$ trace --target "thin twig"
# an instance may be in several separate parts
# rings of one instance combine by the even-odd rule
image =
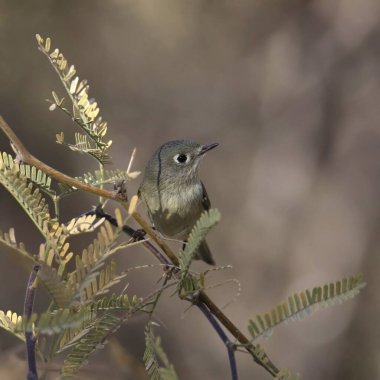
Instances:
[[[208,308],[201,302],[194,301],[194,304],[201,310],[221,339],[225,345],[228,353],[229,363],[230,363],[231,377],[232,380],[238,380],[238,376],[237,369],[235,354],[234,345],[229,339],[221,327],[218,322]]]
[[[198,296],[200,301],[207,306],[212,313],[241,344],[246,347],[247,351],[251,354],[255,362],[266,369],[270,373],[274,376],[279,373],[279,370],[269,358],[265,353],[264,361],[258,357],[255,351],[255,347],[246,337],[232,322],[219,308],[207,295],[204,291],[200,291]]]
[[[26,326],[33,313],[34,302],[36,289],[36,280],[37,274],[41,265],[35,264],[29,277],[28,283],[27,285],[24,306],[24,314],[26,322]],[[28,327],[26,327],[25,335],[26,341],[26,346],[28,366],[27,380],[38,380],[37,368],[36,361],[35,348],[36,340],[33,334],[33,331],[29,331]]]

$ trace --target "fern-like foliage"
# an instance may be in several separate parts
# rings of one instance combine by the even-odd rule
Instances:
[[[16,170],[20,172],[20,175],[26,178],[26,179],[34,184],[34,186],[44,193],[52,198],[56,196],[56,192],[51,188],[52,182],[52,178],[47,175],[41,170],[31,165],[27,164],[22,164],[18,163],[12,155],[6,152],[0,152],[0,160],[5,167],[9,170],[16,166]]]
[[[120,246],[116,243],[122,227],[114,229],[108,222],[94,220],[94,215],[75,218],[65,225],[51,219],[42,197],[38,190],[33,188],[34,184],[21,174],[19,165],[5,164],[3,159],[0,164],[0,181],[9,189],[44,235],[46,241],[41,244],[38,255],[33,256],[27,252],[23,244],[17,244],[13,228],[7,233],[0,233],[0,241],[31,261],[39,263],[38,280],[46,289],[52,300],[49,310],[39,315],[35,313],[26,321],[13,312],[0,312],[0,327],[8,331],[24,341],[25,330],[38,335],[36,350],[39,354],[43,351],[46,358],[53,358],[57,353],[71,349],[61,372],[64,377],[77,372],[86,362],[91,353],[102,346],[104,339],[112,332],[118,329],[128,316],[143,309],[142,300],[138,297],[129,297],[124,294],[117,296],[105,297],[104,294],[124,277],[125,273],[118,273],[115,261],[108,260],[110,256],[128,244]],[[72,271],[67,271],[67,263],[74,257],[67,240],[74,234],[92,231],[95,229],[100,230],[91,245],[76,257],[76,265]],[[124,223],[120,210],[116,210],[116,219],[121,227]],[[33,173],[32,178],[38,179]],[[114,313],[124,313],[119,316]]]
[[[61,225],[57,222],[52,225],[52,226],[49,232],[49,236],[46,240],[46,242],[40,245],[39,256],[39,260],[49,266],[57,268],[57,274],[61,277],[65,269],[67,264],[73,256],[73,252],[70,251],[70,246],[68,242],[67,243],[68,234],[65,233],[65,226]]]
[[[23,243],[22,242],[18,243],[16,240],[15,233],[15,229],[11,228],[8,233],[0,231],[0,243],[1,243],[14,251],[18,254],[23,258],[27,259],[29,263],[31,262],[35,262],[36,260],[32,254],[27,251]]]
[[[184,250],[179,257],[179,265],[181,272],[181,279],[179,285],[180,288],[184,288],[186,291],[190,291],[194,286],[194,281],[188,278],[188,276],[190,265],[201,243],[212,228],[219,222],[221,217],[220,212],[216,209],[211,209],[207,211],[204,211],[195,225],[192,230],[188,238],[186,246]]]
[[[65,230],[67,234],[71,235],[75,235],[83,233],[87,233],[95,231],[105,220],[104,218],[97,219],[97,215],[81,215],[83,216],[76,217],[70,220],[65,226]]]
[[[93,173],[89,172],[80,177],[75,177],[80,181],[89,184],[93,186],[99,186],[103,184],[111,184],[123,180],[127,180],[134,179],[141,173],[138,171],[131,172],[117,169],[115,170],[103,170],[103,172],[97,170]]]
[[[72,104],[73,108],[72,112],[63,107],[64,99],[60,99],[53,90],[53,97],[51,110],[58,107],[71,116],[73,116],[76,122],[91,141],[78,139],[74,145],[69,147],[74,150],[89,153],[94,157],[102,164],[109,158],[108,154],[108,150],[113,141],[104,141],[107,130],[107,123],[103,121],[99,114],[99,108],[96,101],[90,98],[88,94],[89,86],[86,80],[80,80],[76,73],[75,65],[69,65],[63,54],[57,49],[51,50],[51,38],[43,39],[40,35],[36,35],[39,50],[46,56],[58,75]]]
[[[99,318],[94,323],[83,330],[81,338],[77,341],[74,347],[65,360],[61,372],[62,378],[68,378],[77,373],[82,366],[85,365],[91,353],[98,349],[103,347],[104,341],[109,334],[117,327],[119,326],[120,318],[108,313]]]
[[[34,183],[34,185],[39,187],[41,190],[52,197],[57,194],[51,187],[52,182],[52,178],[47,175],[41,170],[33,166],[26,164],[19,165],[21,174],[29,180]]]
[[[78,311],[74,311],[73,309],[59,309],[53,312],[49,312],[41,314],[35,327],[36,331],[40,334],[46,334],[51,335],[60,333],[64,330],[68,329],[77,328],[81,325],[84,317],[84,313],[88,311],[84,308]]]
[[[50,176],[46,175],[42,170],[38,169],[34,166],[27,164],[19,164],[12,155],[6,152],[0,152],[0,163],[6,170],[13,170],[20,173],[20,177],[25,178],[28,184],[32,184],[33,187],[51,198],[55,205],[57,214],[59,214],[59,209],[58,205],[60,200],[68,195],[69,195],[79,190],[75,187],[69,186],[63,183],[59,183],[56,189],[52,187],[53,180]],[[95,170],[93,173],[89,172],[85,173],[81,176],[73,177],[77,180],[95,187],[100,187],[106,184],[113,184],[122,181],[128,181],[137,177],[141,173],[138,171],[130,171],[130,166],[127,171],[118,169],[108,170]]]
[[[80,298],[82,302],[91,301],[95,296],[106,293],[110,287],[119,282],[126,274],[117,274],[115,261],[112,261],[104,267],[105,262],[115,250],[116,241],[119,237],[120,229],[113,230],[110,224],[106,221],[100,228],[96,238],[86,249],[84,249],[81,256],[76,256],[76,265],[75,270],[68,274],[68,285],[75,290],[75,297]]]
[[[69,143],[64,140],[64,135],[62,131],[61,133],[56,135],[57,140],[56,141],[57,143],[65,146],[74,151],[84,154],[84,153],[88,154],[93,157],[100,162],[104,163],[108,162],[110,158],[108,154],[99,149],[96,143],[85,134],[77,133],[74,134],[75,139],[75,143]]]
[[[102,316],[102,313],[119,312],[127,312],[127,314],[124,313],[118,320],[120,325],[130,316],[142,309],[144,305],[142,298],[136,296],[130,297],[126,294],[118,295],[114,294],[110,297],[103,297],[90,303],[85,306],[81,306],[82,310],[84,309],[81,327],[76,329],[67,329],[62,336],[58,339],[56,343],[59,348],[58,352],[64,351],[75,346],[76,343],[88,332],[88,328],[92,327],[94,322]],[[119,327],[115,324],[115,330]],[[75,306],[73,309],[76,310]]]
[[[86,313],[91,313],[91,311],[88,307],[84,307],[77,310],[76,308],[61,308],[46,312],[39,315],[35,313],[26,321],[22,321],[22,323],[18,323],[18,328],[21,332],[26,331],[35,332],[39,335],[50,335],[59,334],[68,329],[78,328],[81,325]]]
[[[67,329],[61,329],[60,333],[55,335],[50,347],[49,356],[53,356],[57,353],[72,349],[68,355],[62,370],[63,377],[76,373],[86,362],[91,353],[102,346],[102,340],[112,332],[117,330],[128,317],[141,310],[143,306],[141,298],[134,296],[130,298],[125,294],[117,296],[105,297],[104,295],[113,286],[125,277],[126,273],[118,273],[115,261],[107,259],[118,249],[117,241],[121,228],[113,229],[108,222],[104,222],[100,228],[96,238],[81,254],[75,257],[75,267],[72,271],[67,273],[67,281],[59,278],[57,283],[63,284],[71,301],[61,302],[60,310],[69,307],[70,312],[81,312],[80,325],[76,327],[72,324],[77,322],[76,314],[68,314]],[[67,234],[78,228],[78,220],[74,220],[65,227]],[[54,284],[49,284],[49,288],[55,290],[57,294],[52,294],[53,300],[62,295],[62,288],[54,289]],[[120,226],[124,225],[120,210],[116,209],[116,219]],[[48,319],[46,331],[50,331],[58,327]],[[84,225],[90,228],[93,220],[86,217]],[[49,267],[48,272],[54,280],[54,269]],[[121,316],[113,314],[123,312]]]
[[[27,184],[32,186],[49,197],[53,201],[57,218],[59,215],[59,201],[64,197],[78,191],[76,187],[69,186],[63,183],[58,183],[56,189],[52,188],[53,179],[47,175],[42,171],[34,166],[27,164],[21,164],[10,154],[6,152],[0,152],[0,164],[4,170],[13,171],[25,180]],[[85,175],[75,177],[77,180],[95,187],[100,187],[106,184],[113,184],[122,180],[126,181],[135,178],[141,173],[137,171],[132,172],[120,170],[103,170],[97,170],[93,173],[89,172],[83,174]]]
[[[87,308],[85,309],[91,311],[87,313],[83,313],[83,317],[81,320],[81,325],[77,328],[71,328],[64,330],[62,334],[58,334],[52,342],[50,350],[50,357],[68,350],[72,349],[88,331],[88,330],[99,318],[98,314],[94,311]],[[83,305],[79,307],[84,307]]]
[[[77,180],[95,187],[99,187],[108,184],[113,184],[123,180],[126,181],[136,178],[140,173],[139,171],[135,171],[131,172],[117,169],[115,170],[105,170],[97,170],[92,173],[90,172],[86,173],[82,176],[75,177],[76,181]],[[65,184],[59,183],[58,186],[60,190],[60,197],[67,196],[79,190],[74,187],[69,186]]]
[[[337,281],[334,283],[326,284],[321,287],[316,287],[311,290],[307,290],[300,292],[288,297],[289,298],[267,313],[257,315],[254,320],[249,321],[248,329],[253,339],[270,335],[274,327],[284,322],[292,320],[301,319],[306,315],[310,315],[316,308],[341,303],[357,295],[365,285],[362,274],[354,276]]]
[[[162,347],[160,337],[156,337],[153,330],[152,323],[148,323],[145,329],[145,346],[146,346],[143,358],[145,364],[145,368],[147,372],[152,380],[178,380],[178,377],[172,364],[170,363],[166,354]]]
[[[34,188],[32,183],[27,184],[27,179],[20,172],[18,166],[14,166],[9,169],[2,159],[0,161],[0,183],[8,190],[21,206],[42,234],[46,237],[48,236],[49,223],[51,218],[46,200],[40,193],[39,189]]]
[[[98,296],[102,295],[108,292],[110,288],[119,283],[126,275],[125,273],[118,274],[116,267],[116,263],[113,259],[109,263],[102,268],[94,272],[93,270],[86,273],[80,281],[81,285],[77,291],[80,297],[82,303],[93,299]],[[77,270],[77,275],[79,272]]]
[[[72,289],[62,278],[58,273],[56,269],[42,262],[41,268],[38,273],[38,277],[41,281],[57,307],[60,308],[66,308],[70,305],[74,298],[74,293]]]
[[[5,311],[0,310],[0,328],[2,328],[11,333],[18,338],[23,341],[25,341],[25,336],[23,332],[20,328],[20,324],[21,326],[23,324],[23,320],[22,316],[18,315],[15,313],[11,311],[3,312]]]
[[[120,311],[118,310],[127,311],[134,311],[141,308],[143,304],[143,300],[141,297],[137,297],[136,295],[131,298],[127,294],[122,294],[118,296],[115,294],[113,294],[109,297],[103,297],[91,304],[91,309],[98,312],[101,311]]]
[[[61,276],[65,270],[66,264],[70,261],[73,256],[73,252],[69,252],[70,244],[65,241],[67,237],[63,232],[62,226],[59,226],[57,230],[53,224],[53,227],[49,232],[50,234],[45,243],[41,244],[38,256],[40,261],[44,263],[50,267],[56,268],[58,276]]]

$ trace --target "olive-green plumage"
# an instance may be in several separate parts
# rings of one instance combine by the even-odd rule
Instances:
[[[156,229],[165,236],[185,241],[203,211],[210,209],[210,202],[204,186],[199,177],[198,170],[199,163],[206,152],[219,144],[202,145],[189,140],[175,140],[163,144],[154,154],[146,166],[144,177],[138,192],[139,196],[146,206],[150,217]],[[195,258],[200,258],[209,264],[216,265],[206,242],[203,240]]]

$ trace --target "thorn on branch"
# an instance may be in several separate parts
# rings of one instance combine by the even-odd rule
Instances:
[[[14,162],[18,164],[23,164],[25,161],[23,156],[20,150],[18,150],[15,144],[11,141],[10,140],[10,145],[15,154]]]

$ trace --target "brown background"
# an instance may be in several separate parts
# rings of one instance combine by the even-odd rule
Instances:
[[[249,318],[270,308],[294,291],[320,284],[362,271],[369,283],[361,296],[346,304],[318,312],[306,320],[281,327],[263,345],[278,366],[300,372],[307,380],[360,379],[380,379],[378,276],[379,267],[380,113],[380,4],[377,0],[247,1],[112,0],[108,1],[1,1],[0,6],[0,111],[34,155],[73,176],[95,168],[92,161],[54,144],[55,134],[63,129],[68,137],[74,129],[69,119],[57,112],[50,113],[44,100],[52,89],[63,95],[59,82],[47,61],[37,50],[34,34],[49,35],[91,85],[91,93],[100,104],[103,117],[109,122],[109,136],[114,142],[111,152],[115,168],[126,168],[132,148],[139,148],[135,168],[141,170],[152,152],[159,144],[171,139],[190,138],[203,143],[219,141],[220,147],[208,155],[202,166],[202,175],[213,203],[223,213],[223,220],[208,239],[219,265],[233,264],[233,270],[219,272],[209,277],[209,284],[236,278],[241,282],[242,294],[225,312],[244,330]],[[183,313],[187,305],[167,296],[157,313],[161,327],[158,331],[181,379],[229,379],[225,349],[205,320],[195,308]],[[22,312],[23,295],[28,274],[8,251],[0,249],[0,308]],[[16,226],[17,237],[32,250],[37,249],[40,238],[9,194],[0,188],[1,230]],[[24,379],[23,350],[8,333],[0,331],[0,378]],[[103,379],[107,370],[112,370],[115,378],[130,379],[138,377],[120,369],[110,351],[112,344],[91,361],[92,370],[82,374],[93,379]],[[119,342],[139,359],[143,349],[143,317],[122,329],[118,335]],[[147,269],[133,272],[129,279],[131,293],[148,294],[160,273]],[[87,195],[76,195],[64,203],[63,220],[90,209],[97,198]],[[238,361],[240,379],[270,379],[268,375],[242,353]],[[143,249],[122,253],[121,268],[155,262]],[[237,292],[236,285],[226,284],[209,292],[220,305],[231,300]],[[0,149],[9,150],[6,139],[0,135]],[[40,292],[37,306],[42,305],[45,294]],[[130,192],[135,192],[140,179],[131,185]]]

